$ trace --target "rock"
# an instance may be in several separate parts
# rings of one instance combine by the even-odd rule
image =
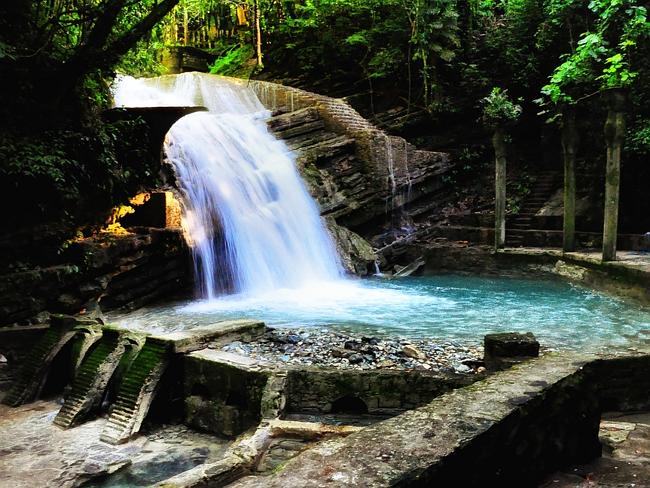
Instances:
[[[379,344],[379,339],[372,337],[368,337],[364,336],[361,338],[362,342],[366,343],[370,345],[374,345],[375,346]]]
[[[426,355],[416,347],[415,346],[410,344],[407,344],[403,346],[402,351],[403,354],[410,358],[422,360],[426,358]]]
[[[358,341],[354,340],[349,340],[344,343],[344,348],[350,350],[357,350],[360,348],[360,344]]]
[[[350,364],[358,364],[364,361],[364,357],[361,354],[355,353],[348,358]]]
[[[250,357],[263,362],[322,366],[338,368],[368,369],[394,368],[403,369],[418,369],[455,372],[453,365],[464,364],[474,370],[483,364],[480,348],[450,341],[446,342],[434,342],[430,340],[414,340],[398,337],[380,339],[366,336],[320,329],[309,329],[308,335],[304,330],[288,329],[276,329],[268,332],[263,336],[247,342],[236,341],[224,347],[227,351]],[[295,344],[288,343],[287,339],[291,334],[301,339]],[[405,347],[409,352],[410,356],[404,352]],[[304,339],[309,335],[309,340]]]
[[[335,348],[331,350],[331,356],[337,358],[348,358],[352,353],[350,350],[341,348]]]
[[[533,334],[529,332],[524,334],[520,333],[505,333],[489,334],[484,337],[484,361],[487,369],[504,369],[514,364],[539,356],[539,343]]]
[[[469,366],[462,364],[458,364],[454,366],[454,368],[455,370],[460,373],[468,373],[472,371],[472,367],[471,369]]]
[[[387,368],[395,366],[395,365],[394,361],[388,360],[383,360],[377,365],[381,368]]]
[[[629,434],[635,429],[636,425],[633,423],[609,421],[602,421],[600,425],[599,438],[602,444],[607,445],[610,449],[614,449],[628,438]]]
[[[300,336],[295,334],[291,334],[286,337],[286,341],[290,344],[298,344],[302,340]]]
[[[326,219],[328,228],[336,244],[339,256],[341,256],[345,269],[349,272],[362,276],[366,276],[374,272],[374,264],[377,257],[371,245],[360,236],[346,228],[338,225],[331,217]]]

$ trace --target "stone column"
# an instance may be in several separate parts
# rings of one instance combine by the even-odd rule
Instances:
[[[579,138],[578,132],[576,127],[575,112],[574,107],[567,107],[563,111],[561,140],[563,153],[564,167],[563,230],[563,251],[568,252],[575,250],[575,211],[576,189],[575,163],[577,146]]]
[[[608,106],[608,112],[604,130],[607,149],[605,185],[604,220],[602,257],[603,261],[616,260],[616,249],[620,184],[620,170],[621,150],[625,132],[625,120],[624,116],[625,94],[620,88],[607,92]]]
[[[492,140],[495,151],[495,244],[495,248],[499,249],[504,247],[506,234],[505,216],[506,212],[506,153],[505,132],[503,128],[496,127]]]

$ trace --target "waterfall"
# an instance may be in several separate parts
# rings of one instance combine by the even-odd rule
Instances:
[[[287,146],[268,131],[266,120],[269,116],[257,97],[245,84],[215,76],[192,73],[150,79],[121,78],[115,83],[114,94],[117,106],[141,106],[198,105],[206,106],[210,112],[198,112],[182,117],[170,130],[165,141],[165,153],[174,170],[182,197],[184,229],[192,250],[201,296],[211,300],[225,291],[252,295],[278,289],[297,288],[342,279],[343,271],[332,240],[321,220],[318,207],[309,194],[296,167],[294,158]]]
[[[412,222],[406,211],[407,204],[411,199],[412,182],[408,162],[408,142],[403,139],[403,149],[401,157],[398,152],[398,158],[403,167],[402,171],[403,175],[401,178],[406,180],[406,190],[402,188],[398,188],[396,169],[396,157],[391,136],[384,135],[384,150],[387,166],[387,179],[391,192],[390,198],[386,200],[386,214],[390,213],[390,232],[405,232],[407,237],[412,233],[413,229]]]

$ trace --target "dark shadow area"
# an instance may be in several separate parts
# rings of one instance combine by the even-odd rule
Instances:
[[[362,415],[368,413],[368,408],[366,403],[358,397],[350,395],[347,395],[336,400],[332,404],[331,413],[336,414],[349,414]]]

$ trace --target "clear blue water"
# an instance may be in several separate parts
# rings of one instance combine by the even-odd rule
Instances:
[[[291,327],[314,327],[384,336],[396,336],[414,338],[435,338],[465,342],[479,342],[486,333],[505,331],[532,331],[546,347],[575,348],[612,344],[624,344],[642,339],[650,339],[650,311],[612,297],[556,279],[543,277],[536,278],[442,275],[429,277],[404,278],[395,280],[378,279],[323,283],[295,290],[278,290],[268,294],[252,296],[234,295],[209,301],[196,301],[140,310],[130,314],[111,317],[126,327],[160,331],[186,329],[234,318],[252,318],[264,320],[268,326]]]

